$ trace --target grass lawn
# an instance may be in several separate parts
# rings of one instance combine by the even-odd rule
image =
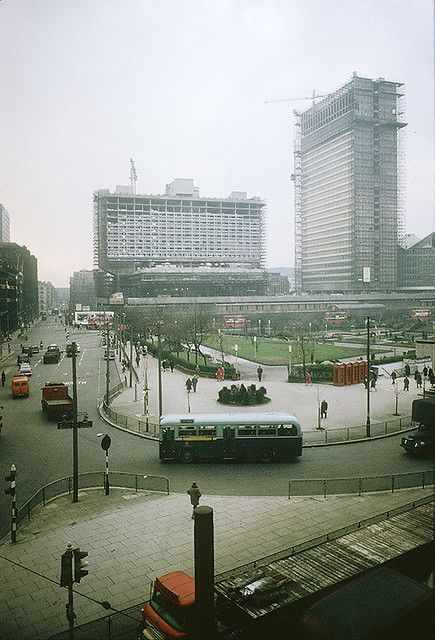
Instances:
[[[223,353],[235,355],[234,345],[238,345],[237,356],[267,365],[287,365],[289,361],[289,354],[288,347],[290,343],[273,339],[257,337],[256,350],[251,337],[230,335],[224,334],[222,340]],[[329,360],[333,361],[339,358],[365,356],[365,347],[336,346],[329,343],[316,343],[311,346],[307,343],[305,350],[306,363],[310,363],[311,353],[313,353],[315,362],[320,362],[324,360]],[[293,341],[291,357],[292,364],[302,363],[301,346]],[[221,347],[219,339],[214,336],[210,336],[203,342],[207,346],[220,351]],[[386,350],[373,348],[371,352],[381,352]]]

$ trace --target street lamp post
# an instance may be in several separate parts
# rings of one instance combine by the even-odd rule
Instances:
[[[291,371],[291,361],[292,349],[292,345],[288,345],[288,358],[289,356],[288,365],[288,381],[290,381]]]
[[[257,336],[255,336],[253,337],[254,349],[254,356],[256,359],[257,353]]]
[[[367,386],[366,414],[366,437],[370,437],[371,433],[370,410],[370,317],[367,317],[367,374],[366,378]]]
[[[236,344],[234,345],[235,355],[235,367],[237,366],[238,350],[238,345]]]
[[[162,404],[162,382],[161,359],[161,330],[159,326],[158,337],[158,393],[159,415],[159,420],[162,415],[163,411]]]
[[[188,413],[190,413],[190,389],[187,389],[187,405]]]
[[[258,333],[260,337],[261,335],[261,319],[259,319],[258,322]]]
[[[222,365],[224,366],[224,359],[223,342],[223,338],[222,333],[220,327],[218,330],[218,334],[220,346],[221,356]]]
[[[146,425],[146,432],[149,428],[148,407],[148,400],[149,400],[148,396],[149,392],[148,383],[148,359],[147,354],[144,357],[145,362],[144,371],[144,382],[143,386],[144,402],[144,414]]]
[[[394,383],[395,405],[395,411],[394,415],[396,416],[400,415],[398,412],[398,407],[399,393],[398,384],[396,380]]]

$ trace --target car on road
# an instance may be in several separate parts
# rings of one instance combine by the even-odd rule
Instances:
[[[32,368],[30,364],[25,362],[24,362],[20,364],[20,365],[18,373],[19,376],[26,376],[28,377],[32,375]]]
[[[38,345],[32,345],[31,350],[32,348],[32,355],[37,354],[39,353],[39,349],[40,350]]]
[[[13,379],[11,385],[11,392],[13,398],[24,397],[29,397],[30,390],[29,387],[29,380],[27,376],[16,375]]]
[[[107,350],[107,348],[104,353],[104,358],[105,360],[114,361],[115,359],[115,351],[112,349]]]

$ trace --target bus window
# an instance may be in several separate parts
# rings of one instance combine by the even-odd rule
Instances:
[[[259,426],[258,429],[258,436],[264,436],[275,437],[276,435],[276,428],[273,426]]]
[[[256,429],[255,425],[246,425],[240,426],[239,424],[238,429],[238,437],[252,436],[256,436]]]
[[[200,426],[198,429],[198,435],[203,436],[216,436],[216,428],[212,426]]]
[[[187,426],[179,427],[178,432],[180,437],[187,436],[192,436],[196,435],[196,430],[195,426],[191,425]]]

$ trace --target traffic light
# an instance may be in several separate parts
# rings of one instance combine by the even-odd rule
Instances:
[[[85,568],[89,563],[84,559],[88,556],[88,552],[79,550],[81,549],[76,547],[73,551],[74,559],[74,582],[80,583],[81,578],[85,577],[90,572]]]
[[[73,582],[72,567],[72,557],[73,553],[72,550],[71,545],[68,545],[66,551],[62,554],[61,559],[61,571],[60,586],[65,587],[72,587]]]

